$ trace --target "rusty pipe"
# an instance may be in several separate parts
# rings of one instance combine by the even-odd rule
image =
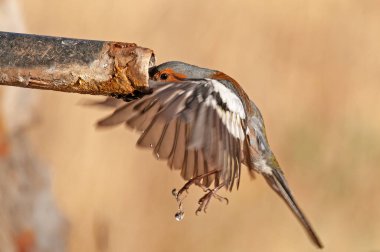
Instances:
[[[0,85],[4,85],[76,93],[98,95],[125,94],[148,87],[148,68],[154,65],[154,54],[151,49],[140,47],[133,43],[87,40],[65,38],[4,32],[0,32]]]

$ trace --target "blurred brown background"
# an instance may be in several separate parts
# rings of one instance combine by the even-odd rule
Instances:
[[[297,198],[324,242],[327,251],[380,251],[380,170],[378,166],[380,159],[380,70],[380,3],[374,0],[352,1],[325,0],[253,1],[186,1],[166,0],[154,1],[98,0],[68,1],[24,0],[21,4],[27,31],[31,33],[81,38],[133,42],[155,50],[158,61],[179,60],[223,71],[238,80],[261,109],[266,121],[269,140],[280,161]],[[41,120],[31,133],[35,148],[53,168],[53,188],[59,206],[70,222],[69,251],[311,251],[315,250],[301,228],[284,204],[267,186],[261,177],[251,182],[245,170],[240,190],[227,195],[231,201],[228,207],[216,201],[212,201],[207,215],[194,216],[200,191],[193,189],[185,202],[186,219],[179,223],[173,218],[177,207],[170,190],[183,184],[178,172],[169,171],[164,162],[158,162],[149,151],[135,149],[136,134],[121,127],[111,130],[97,131],[93,123],[108,112],[77,105],[84,96],[35,90],[41,93]]]

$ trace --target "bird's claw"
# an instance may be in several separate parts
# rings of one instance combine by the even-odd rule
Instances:
[[[209,192],[199,200],[201,206],[197,209],[201,209],[199,211],[197,210],[196,214],[203,209],[204,209],[204,213],[212,195],[216,194],[216,192],[221,186],[218,187],[211,190],[201,184],[200,181],[202,179],[213,174],[218,173],[216,172],[218,171],[214,170],[209,172],[193,178],[188,181],[182,188],[178,190],[174,188],[172,191],[172,194],[175,198],[178,204],[178,211],[175,215],[176,220],[180,221],[181,220],[182,220],[184,215],[183,206],[183,201],[186,197],[188,193],[188,188],[189,190],[190,186],[194,184],[200,187],[205,191],[203,192]],[[217,197],[219,200],[224,197],[217,195]],[[182,195],[186,192],[184,196]],[[227,202],[229,201],[226,198]],[[206,195],[210,194],[210,196]]]
[[[229,201],[228,198],[218,195],[217,192],[218,191],[220,187],[218,187],[213,189],[209,189],[205,190],[208,192],[201,198],[200,198],[198,202],[199,206],[196,211],[195,214],[198,215],[198,213],[202,211],[205,213],[212,197],[213,197],[219,200],[220,202],[225,201],[228,206]]]

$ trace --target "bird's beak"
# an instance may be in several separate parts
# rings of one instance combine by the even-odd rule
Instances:
[[[153,77],[154,77],[157,72],[158,74],[158,70],[156,66],[152,66],[154,67],[150,67],[148,71],[149,75],[149,79],[153,79]]]

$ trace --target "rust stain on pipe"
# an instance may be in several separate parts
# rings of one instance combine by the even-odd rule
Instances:
[[[125,94],[130,93],[137,89],[143,89],[148,87],[148,68],[154,65],[154,56],[153,51],[147,48],[140,47],[133,43],[112,42],[74,39],[33,35],[0,32],[0,85],[6,85],[31,88],[98,95],[107,95],[116,93]]]

